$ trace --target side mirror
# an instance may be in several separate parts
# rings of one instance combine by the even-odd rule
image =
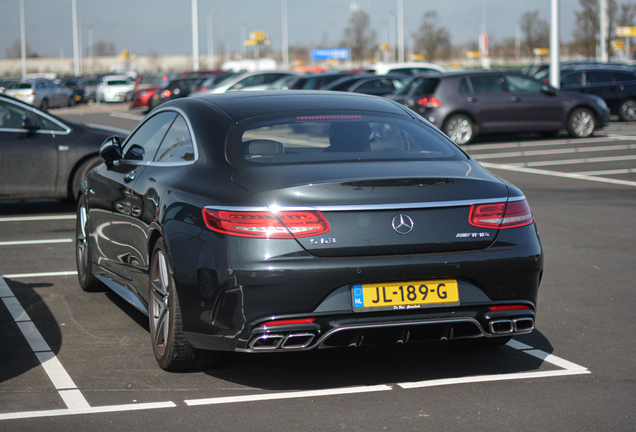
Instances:
[[[39,127],[33,118],[27,116],[24,120],[22,124],[22,129],[25,129],[29,131],[34,131],[38,129],[39,129]]]
[[[543,92],[547,94],[552,96],[560,94],[559,93],[559,91],[553,87],[552,87],[548,85],[544,85],[542,88]]]
[[[99,152],[100,156],[104,161],[108,169],[112,168],[114,162],[120,160],[122,157],[122,152],[121,141],[120,137],[116,136],[112,136],[107,138],[101,146]]]

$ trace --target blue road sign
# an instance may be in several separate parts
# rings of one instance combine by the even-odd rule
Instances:
[[[335,48],[331,49],[312,49],[312,56],[313,60],[347,60],[350,56],[350,52],[348,48]]]

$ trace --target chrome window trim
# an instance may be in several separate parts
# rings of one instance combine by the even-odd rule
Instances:
[[[175,112],[183,117],[188,127],[194,149],[194,159],[191,161],[173,162],[138,161],[121,159],[119,163],[124,163],[132,165],[143,166],[171,167],[174,166],[186,166],[194,164],[198,160],[199,156],[197,141],[193,133],[193,127],[188,117],[182,109],[175,107],[167,107],[165,108],[160,108],[153,112],[152,116],[147,117],[131,132],[122,145],[122,149],[127,144],[129,140],[136,132],[142,126],[151,118],[163,112]]]
[[[206,206],[204,209],[228,211],[271,211],[275,212],[282,211],[307,211],[314,210],[326,212],[347,211],[400,210],[433,208],[452,207],[459,207],[482,204],[489,204],[503,202],[513,202],[525,200],[525,196],[518,196],[516,197],[505,197],[484,199],[430,202],[408,203],[380,204],[360,205],[323,206],[305,207],[249,207],[227,206]]]
[[[0,128],[0,132],[15,132],[26,133],[30,132],[34,133],[56,135],[67,135],[71,133],[71,128],[65,124],[54,118],[42,111],[37,110],[34,106],[24,106],[20,103],[7,99],[2,98],[2,100],[32,112],[33,114],[38,115],[44,117],[63,128],[63,131],[56,131],[48,129],[31,131],[27,129],[17,128]]]

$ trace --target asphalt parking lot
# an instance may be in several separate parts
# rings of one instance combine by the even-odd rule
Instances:
[[[540,291],[536,331],[516,338],[503,348],[487,351],[457,351],[442,343],[256,355],[227,354],[217,368],[200,372],[166,373],[156,365],[150,345],[147,318],[112,292],[84,293],[76,283],[74,247],[74,206],[52,202],[0,203],[0,429],[5,430],[178,430],[547,430],[552,431],[633,430],[636,419],[633,408],[636,391],[636,335],[633,322],[636,236],[632,217],[636,203],[636,124],[614,123],[588,140],[571,140],[565,135],[546,140],[534,136],[485,138],[466,148],[482,165],[523,189],[534,213],[545,251],[545,272]],[[132,130],[142,116],[117,105],[52,111],[68,120]]]

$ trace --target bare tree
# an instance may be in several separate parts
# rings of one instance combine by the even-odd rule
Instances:
[[[365,11],[357,10],[353,12],[349,21],[349,26],[345,29],[343,39],[341,45],[350,49],[352,61],[359,65],[368,55],[372,54],[375,47],[376,33],[370,29],[370,17]]]
[[[579,0],[581,11],[575,11],[576,21],[575,29],[573,33],[574,39],[573,48],[580,53],[588,57],[595,57],[599,39],[600,25],[600,9],[598,0]],[[632,3],[622,4],[619,10],[616,0],[607,0],[609,24],[607,38],[608,48],[611,39],[615,38],[615,27],[618,25],[631,25],[634,21],[636,14],[636,4]]]
[[[93,44],[93,52],[94,56],[114,56],[116,53],[115,43],[110,43],[102,40]]]
[[[442,57],[447,58],[450,52],[451,42],[450,31],[445,27],[438,24],[440,20],[437,11],[431,10],[423,14],[421,23],[418,31],[412,34],[414,41],[416,52],[424,52],[426,60],[432,62]]]
[[[6,58],[21,58],[21,39],[16,39],[5,51]],[[36,58],[40,56],[34,51],[32,49],[28,42],[25,43],[26,53],[26,57],[31,58]]]
[[[520,28],[523,35],[523,47],[526,54],[531,56],[533,48],[547,48],[549,45],[549,33],[550,31],[548,22],[540,18],[539,17],[539,10],[525,12],[520,19]]]

